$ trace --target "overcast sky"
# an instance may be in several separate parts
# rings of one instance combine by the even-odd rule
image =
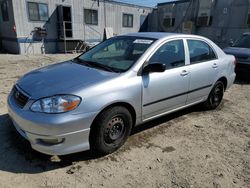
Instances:
[[[118,1],[128,3],[133,4],[145,6],[149,6],[152,7],[157,5],[157,3],[167,2],[171,0],[115,0]]]

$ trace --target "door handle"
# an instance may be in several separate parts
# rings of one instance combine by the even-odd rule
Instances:
[[[185,76],[189,74],[190,73],[186,70],[184,70],[181,72],[181,76]]]
[[[218,66],[217,62],[216,64],[215,62],[212,66],[212,68],[217,68]]]

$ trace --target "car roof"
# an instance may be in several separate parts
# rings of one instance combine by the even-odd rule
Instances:
[[[246,32],[244,33],[242,34],[244,35],[250,35],[250,32]]]
[[[122,36],[128,36],[143,37],[147,38],[160,39],[165,38],[171,36],[184,36],[183,34],[175,33],[159,32],[139,32],[135,33],[129,33]]]

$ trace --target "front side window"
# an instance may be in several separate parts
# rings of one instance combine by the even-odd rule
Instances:
[[[171,41],[164,44],[158,49],[150,59],[148,63],[159,63],[164,64],[166,65],[166,69],[170,69],[183,66],[185,65],[185,53],[184,49],[183,40],[173,40],[175,41]]]
[[[29,20],[34,21],[47,21],[48,19],[48,5],[43,3],[28,2],[28,8]]]
[[[1,5],[2,18],[4,22],[9,21],[8,6],[8,1],[6,0],[2,2]]]
[[[128,70],[142,55],[152,44],[155,40],[155,39],[140,38],[136,37],[129,36],[125,36],[123,37],[117,37],[109,39],[98,45],[89,51],[85,53],[78,58],[75,60],[77,60],[83,63],[88,66],[100,67],[108,69],[119,72],[124,72]]]
[[[98,11],[96,10],[88,9],[84,9],[84,20],[86,24],[97,25],[98,25]]]
[[[206,43],[202,41],[196,40],[187,40],[189,50],[190,58],[190,64],[195,64],[201,62],[208,61],[216,59],[216,56],[212,48]]]
[[[123,27],[133,27],[133,15],[131,14],[123,14]]]

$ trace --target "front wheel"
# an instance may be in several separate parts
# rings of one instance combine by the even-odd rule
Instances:
[[[224,92],[224,86],[223,82],[219,81],[217,81],[214,86],[209,95],[207,100],[205,101],[204,105],[206,109],[210,110],[215,109],[220,105],[223,98]]]
[[[90,135],[90,146],[92,151],[96,152],[96,154],[98,154],[105,155],[113,152],[122,146],[125,142],[130,134],[132,127],[132,117],[130,113],[126,108],[118,106],[119,107],[113,107],[106,110],[101,113],[97,118],[91,128]]]

